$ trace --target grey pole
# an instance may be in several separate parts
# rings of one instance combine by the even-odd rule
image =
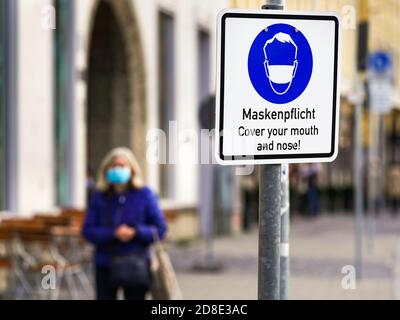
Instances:
[[[280,249],[281,207],[281,164],[267,165],[260,166],[259,197],[259,250],[258,273],[258,300],[278,300],[280,297],[279,289],[280,283]],[[272,10],[270,9],[281,10],[284,8],[283,0],[267,0],[265,5],[261,9]]]
[[[386,133],[385,122],[385,116],[383,113],[380,117],[380,124],[381,140],[380,144],[381,148],[380,152],[381,156],[381,172],[380,177],[381,181],[380,185],[381,197],[382,197],[381,210],[386,211],[387,204],[386,191],[386,187],[387,181],[386,177],[387,169],[386,163],[387,165],[386,148],[386,136],[385,131]],[[374,224],[374,236],[376,233],[376,217],[375,215]]]
[[[280,246],[280,226],[281,192],[280,188],[281,172],[281,164],[267,165],[260,166],[259,199],[259,250],[258,273],[258,298],[261,300],[279,300],[279,295],[280,256],[279,244]]]
[[[378,161],[381,156],[378,152],[378,139],[375,137],[379,136],[380,132],[378,131],[379,125],[378,126],[379,116],[375,113],[370,106],[369,111],[369,136],[368,159],[368,195],[367,218],[367,247],[369,251],[372,251],[374,246],[374,223],[374,219],[376,207],[376,203],[380,191],[379,186],[377,183],[380,179],[380,175],[378,171],[379,165]]]
[[[288,285],[290,272],[289,253],[289,243],[290,221],[290,209],[289,186],[289,164],[282,164],[281,172],[281,233],[280,237],[281,241],[280,246],[280,300],[288,300]]]
[[[361,279],[363,272],[362,268],[363,264],[363,244],[364,222],[364,211],[363,170],[362,129],[362,113],[363,97],[357,97],[355,105],[355,115],[354,146],[355,150],[354,169],[355,201],[356,239],[356,255],[355,260],[357,277]],[[358,79],[357,84],[357,90],[359,94],[363,90],[362,79]]]
[[[200,181],[200,190],[201,192],[200,199],[202,199],[200,206],[201,232],[206,244],[205,249],[205,254],[204,267],[210,265],[214,261],[213,244],[213,240],[214,218],[213,214],[214,210],[214,166],[211,160],[211,163],[201,164],[200,167],[201,172]],[[208,146],[209,150],[209,154],[212,154],[213,138],[209,135]]]
[[[369,18],[368,1],[362,0],[357,0],[358,12],[358,42],[356,59],[356,95],[354,103],[355,108],[354,112],[355,119],[354,142],[354,154],[355,152],[353,167],[354,179],[355,225],[356,232],[355,251],[355,262],[357,278],[361,279],[363,275],[363,269],[364,229],[365,225],[364,216],[364,159],[362,138],[363,134],[362,126],[363,106],[365,102],[365,86],[368,49],[368,22]]]

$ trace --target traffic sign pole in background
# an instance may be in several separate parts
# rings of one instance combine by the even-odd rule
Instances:
[[[380,209],[385,207],[384,187],[385,185],[385,174],[386,170],[385,165],[386,161],[385,156],[385,140],[384,115],[391,111],[393,93],[394,89],[393,82],[392,58],[390,53],[385,51],[377,51],[370,53],[366,52],[365,55],[368,56],[368,69],[367,73],[368,87],[369,132],[368,165],[368,210],[367,221],[368,249],[373,250],[375,234],[376,234],[376,216]]]
[[[281,219],[281,164],[274,164],[272,165],[262,165],[260,169],[259,194],[259,250],[258,273],[258,296],[259,300],[278,300],[280,296],[280,249]],[[261,8],[266,9],[283,9],[283,0],[277,0],[275,1],[269,1]]]
[[[355,241],[355,263],[357,275],[357,279],[361,279],[363,275],[364,243],[364,231],[365,227],[364,206],[364,184],[363,180],[364,164],[363,146],[362,135],[362,111],[365,100],[365,90],[364,86],[365,80],[365,71],[367,67],[368,45],[368,2],[359,0],[358,42],[357,53],[357,70],[356,89],[355,110],[354,151],[354,175],[355,191],[354,195],[355,209],[356,243]]]
[[[354,158],[354,170],[355,192],[354,196],[355,206],[355,221],[356,231],[355,254],[355,262],[357,274],[357,278],[361,279],[363,271],[363,254],[364,232],[364,196],[363,169],[364,165],[363,157],[362,134],[362,113],[363,101],[362,88],[363,84],[362,80],[358,80],[357,85],[357,94],[355,106],[355,118],[354,141],[355,141],[354,148],[355,157]]]

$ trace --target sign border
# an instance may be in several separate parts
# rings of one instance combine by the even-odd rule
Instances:
[[[340,98],[338,91],[339,79],[338,80],[339,60],[339,43],[340,25],[338,16],[334,13],[330,12],[301,12],[269,10],[268,12],[264,13],[252,10],[244,10],[226,9],[221,11],[218,17],[218,47],[217,72],[217,85],[216,106],[217,110],[216,123],[216,156],[217,162],[223,165],[252,164],[294,163],[315,162],[328,162],[332,161],[336,158],[338,151],[338,120],[340,107],[337,102]],[[223,155],[223,135],[220,133],[223,132],[224,112],[224,96],[225,90],[224,86],[225,68],[225,27],[227,18],[273,19],[333,21],[335,25],[335,42],[333,82],[332,121],[331,150],[329,153],[278,154],[264,155]]]

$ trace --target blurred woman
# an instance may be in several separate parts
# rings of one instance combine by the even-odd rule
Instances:
[[[96,190],[91,197],[82,233],[84,237],[95,246],[96,251],[95,256],[96,290],[97,300],[116,300],[118,288],[123,289],[125,299],[134,300],[144,300],[150,285],[150,262],[149,247],[154,240],[158,238],[162,239],[166,231],[166,223],[158,204],[157,198],[148,187],[143,186],[139,166],[132,152],[126,148],[115,148],[102,160],[97,179]]]

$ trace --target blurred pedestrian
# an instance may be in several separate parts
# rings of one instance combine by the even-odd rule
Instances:
[[[84,237],[90,242],[94,244],[96,249],[95,258],[95,268],[96,294],[98,300],[116,300],[119,287],[123,289],[125,299],[132,300],[144,300],[150,285],[150,260],[149,247],[156,237],[163,238],[166,231],[166,223],[157,201],[156,197],[150,189],[142,184],[139,166],[132,152],[126,148],[116,148],[109,152],[102,162],[98,174],[96,189],[91,198],[82,232]]]
[[[242,219],[243,231],[248,232],[246,231],[251,231],[252,227],[257,224],[258,212],[258,177],[254,170],[251,174],[247,175],[241,177],[241,188],[243,200],[243,214]]]
[[[309,215],[313,217],[315,217],[319,214],[320,210],[319,196],[318,191],[318,177],[320,170],[319,163],[314,163],[316,164],[312,164],[308,165],[307,176],[308,189],[307,193],[308,207]]]

